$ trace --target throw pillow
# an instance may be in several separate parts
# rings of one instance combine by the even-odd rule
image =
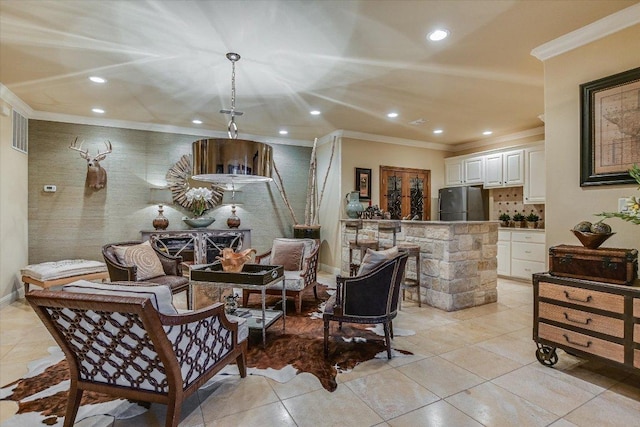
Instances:
[[[273,265],[284,265],[284,270],[291,271],[296,271],[301,270],[304,257],[304,253],[305,243],[295,239],[275,239],[271,250],[270,263]]]
[[[149,298],[152,304],[157,311],[164,314],[172,315],[179,314],[172,303],[172,294],[171,290],[168,286],[164,285],[151,284],[137,285],[132,281],[130,286],[123,283],[114,284],[110,283],[96,283],[83,280],[79,280],[63,286],[61,291],[87,294],[91,294],[121,296]]]
[[[363,258],[361,262],[359,270],[357,276],[361,275],[366,274],[372,271],[380,265],[385,262],[397,256],[399,252],[397,247],[395,246],[386,250],[376,251],[371,249],[367,249],[366,253]]]
[[[114,246],[114,250],[118,259],[122,264],[129,265],[133,265],[137,266],[136,280],[140,281],[156,277],[165,275],[164,270],[156,252],[151,246],[148,240],[141,244],[126,246]]]

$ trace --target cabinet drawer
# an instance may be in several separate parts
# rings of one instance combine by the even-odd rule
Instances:
[[[633,308],[633,316],[639,318],[640,318],[640,298],[636,298],[634,299]]]
[[[618,295],[586,289],[541,282],[539,285],[539,296],[569,303],[577,304],[582,306],[596,308],[617,313],[624,313],[624,296]]]
[[[640,344],[640,324],[635,324],[634,329],[634,340],[635,342]]]
[[[634,357],[634,367],[639,368],[640,368],[640,350],[635,349],[634,352],[635,356]]]
[[[533,273],[539,273],[545,271],[545,262],[538,262],[515,259],[512,259],[511,266],[511,273],[512,277],[517,277],[521,278],[530,279]]]
[[[519,242],[538,243],[545,244],[545,234],[542,232],[517,232],[513,231],[510,239],[514,242]]]
[[[498,241],[502,241],[509,242],[511,239],[511,233],[510,231],[498,230]]]
[[[610,342],[579,333],[567,330],[546,324],[540,322],[538,331],[539,337],[550,341],[570,347],[624,364],[624,348],[622,345]]]
[[[540,262],[544,263],[546,257],[545,250],[545,246],[541,244],[534,243],[516,242],[515,241],[511,243],[512,247],[512,258],[525,260],[532,261]]]
[[[581,328],[613,336],[620,338],[624,338],[624,321],[622,320],[578,310],[541,302],[539,305],[539,316],[546,319]],[[640,334],[640,328],[638,328],[636,335]]]

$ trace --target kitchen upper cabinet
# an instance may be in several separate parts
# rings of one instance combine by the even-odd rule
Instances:
[[[533,203],[545,203],[546,197],[546,167],[544,146],[529,148],[525,150],[525,170],[524,199],[524,203],[532,204]]]
[[[445,186],[475,185],[476,184],[484,184],[484,156],[477,156],[468,158],[458,157],[449,159],[445,159]]]
[[[489,154],[485,156],[485,171],[484,188],[490,188],[514,186],[522,186],[524,182],[524,150],[521,149]]]

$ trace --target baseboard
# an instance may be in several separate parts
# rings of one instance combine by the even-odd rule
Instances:
[[[325,273],[336,275],[340,275],[340,269],[332,266],[320,263],[319,264],[319,270]]]
[[[0,308],[2,308],[9,305],[15,301],[24,297],[24,289],[18,289],[20,290],[15,290],[0,299]]]

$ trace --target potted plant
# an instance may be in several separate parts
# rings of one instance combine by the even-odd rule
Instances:
[[[518,212],[516,212],[513,216],[514,225],[519,228],[521,228],[525,220],[525,216],[522,214]]]
[[[509,227],[510,223],[511,217],[510,215],[506,213],[502,213],[499,217],[499,219],[502,223],[502,226],[505,227]]]
[[[526,216],[527,226],[529,228],[537,228],[537,223],[539,219],[539,216],[532,211],[529,215]]]

